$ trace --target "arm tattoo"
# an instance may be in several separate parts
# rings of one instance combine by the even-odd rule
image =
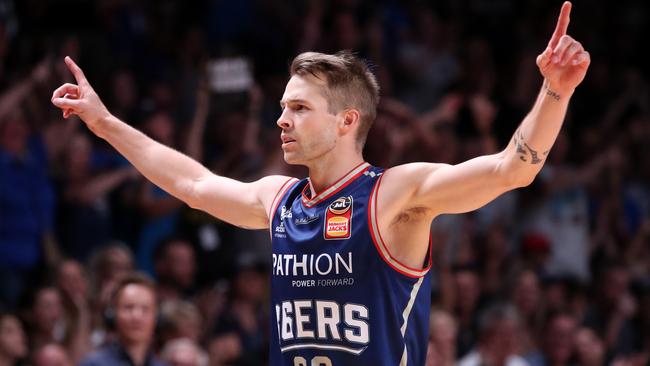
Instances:
[[[519,154],[519,158],[524,162],[528,162],[527,158],[529,153],[531,157],[530,164],[537,164],[541,163],[544,159],[540,159],[538,151],[532,149],[525,141],[524,143],[523,135],[518,128],[513,137],[513,139],[516,149],[516,153]],[[545,157],[549,153],[549,149],[541,154]]]
[[[557,101],[559,101],[561,97],[560,94],[557,93],[553,91],[546,86],[545,85],[546,91],[546,95],[551,97],[552,98]]]

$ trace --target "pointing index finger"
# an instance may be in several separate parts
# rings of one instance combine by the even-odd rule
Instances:
[[[66,55],[65,60],[66,65],[75,78],[78,84],[86,84],[88,83],[86,78],[83,72],[75,62],[68,56],[67,57]]]
[[[560,39],[564,35],[566,35],[570,19],[570,13],[572,5],[570,1],[565,1],[562,6],[556,27],[551,38],[548,45],[553,49],[556,47]]]

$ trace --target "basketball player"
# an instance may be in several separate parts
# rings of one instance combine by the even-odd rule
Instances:
[[[536,102],[517,130],[508,146],[500,153],[476,158],[457,165],[414,163],[383,170],[364,162],[361,151],[368,131],[376,113],[378,87],[375,79],[363,63],[347,53],[332,55],[305,52],[294,59],[290,71],[291,76],[281,101],[282,113],[278,120],[285,162],[308,166],[310,178],[299,180],[283,176],[269,176],[249,184],[216,175],[195,161],[152,140],[110,114],[92,88],[79,67],[69,57],[64,60],[78,84],[64,84],[53,93],[52,101],[66,116],[77,114],[94,133],[108,141],[150,180],[191,206],[208,212],[232,224],[251,229],[269,229],[273,245],[272,290],[271,365],[311,366],[332,365],[423,365],[426,351],[430,286],[427,274],[431,264],[428,238],[431,221],[438,215],[471,211],[484,205],[506,191],[528,185],[539,171],[561,127],[570,98],[584,77],[591,58],[579,43],[566,34],[571,4],[567,1],[562,7],[556,28],[546,48],[536,61],[544,80]]]

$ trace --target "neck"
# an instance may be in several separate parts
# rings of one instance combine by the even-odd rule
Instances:
[[[308,164],[311,193],[313,197],[344,176],[364,161],[360,152],[356,151],[352,154],[341,153],[338,155],[329,154],[329,156],[322,156],[317,161],[313,161]]]
[[[136,343],[127,345],[123,343],[124,349],[131,359],[135,365],[143,365],[149,349],[149,343]]]

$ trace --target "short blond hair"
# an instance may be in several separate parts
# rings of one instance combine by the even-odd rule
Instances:
[[[353,108],[358,110],[360,114],[360,123],[357,134],[356,139],[360,147],[364,145],[370,128],[376,116],[376,111],[379,100],[379,87],[376,78],[365,63],[349,51],[341,51],[333,55],[314,52],[304,52],[295,57],[291,64],[290,71],[291,76],[302,76],[311,75],[327,83],[323,89],[323,95],[327,101],[329,112],[335,114],[347,108]]]

